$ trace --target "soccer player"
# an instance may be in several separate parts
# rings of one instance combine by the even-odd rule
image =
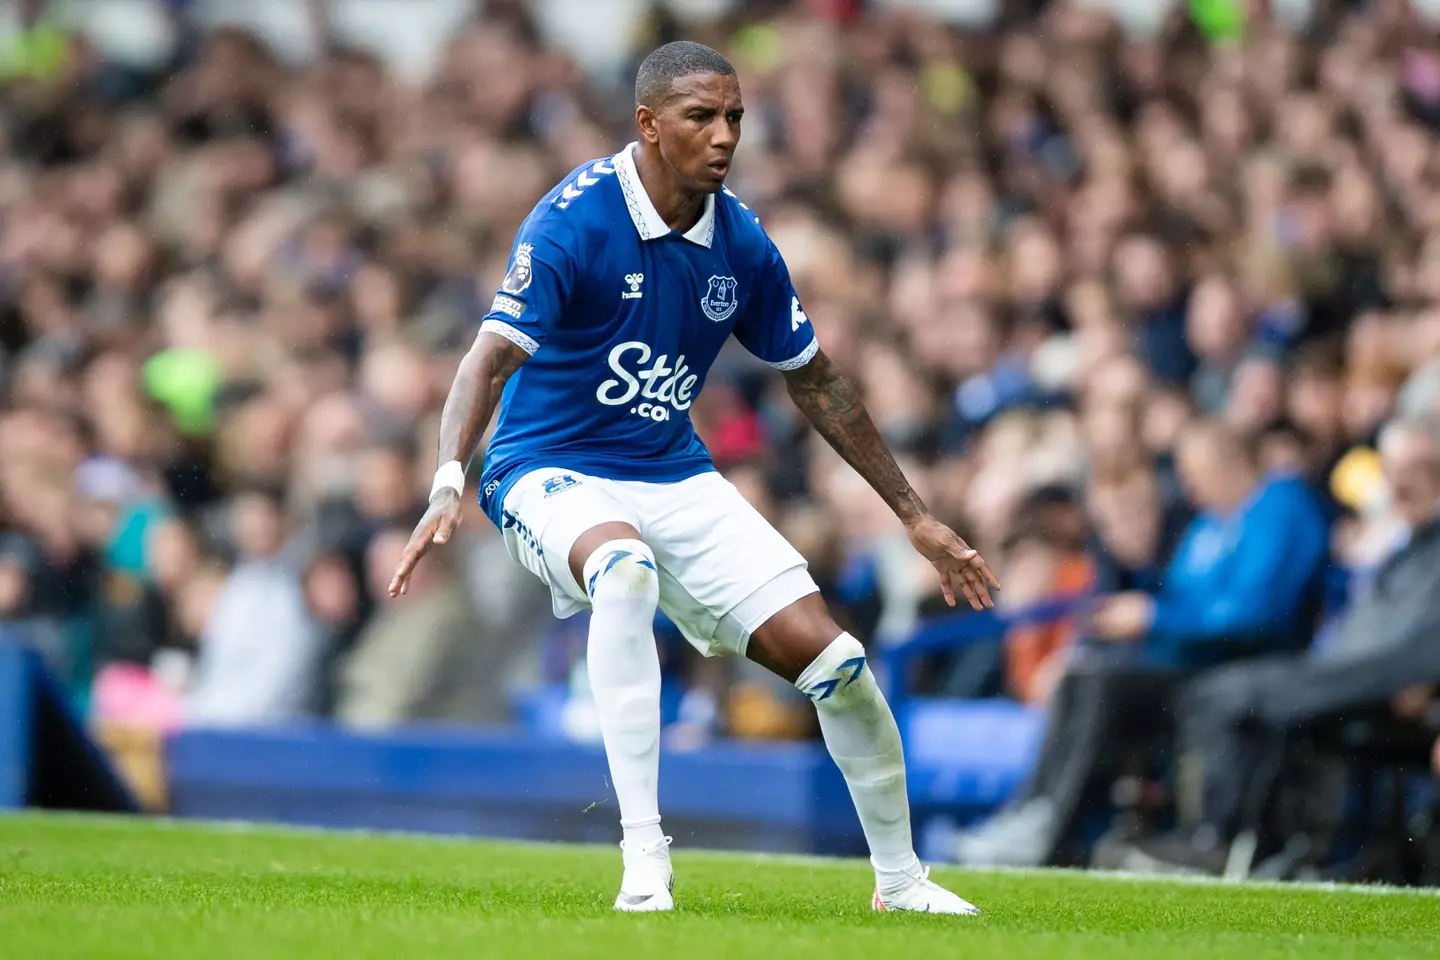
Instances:
[[[481,474],[481,506],[502,532],[511,555],[548,585],[557,617],[590,608],[587,666],[620,812],[624,871],[616,910],[671,910],[673,874],[657,801],[661,677],[652,624],[658,605],[703,655],[743,654],[793,683],[815,704],[824,741],[846,780],[861,821],[876,874],[873,908],[971,915],[978,909],[930,880],[913,851],[902,746],[897,726],[867,663],[863,645],[833,621],[800,554],[715,469],[687,414],[713,361],[729,336],[783,374],[790,396],[819,432],[895,511],[915,548],[936,566],[947,602],[961,595],[976,609],[993,605],[989,591],[999,585],[981,557],[927,510],[884,445],[852,381],[822,353],[782,259],[752,212],[723,186],[740,134],[743,105],[735,70],[719,53],[698,43],[678,42],[659,47],[641,63],[636,82],[638,140],[618,154],[580,166],[540,201],[518,231],[506,276],[456,377],[442,414],[439,462],[429,504],[394,575],[389,595],[402,595],[415,564],[433,545],[447,542],[460,521],[465,470],[498,402],[499,416]]]

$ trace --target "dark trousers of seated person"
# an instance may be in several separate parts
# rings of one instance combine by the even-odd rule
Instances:
[[[1440,679],[1439,645],[1431,641],[1333,662],[1292,656],[1272,657],[1218,667],[1191,680],[1177,695],[1177,744],[1181,784],[1178,793],[1181,821],[1191,828],[1204,828],[1219,841],[1228,842],[1241,830],[1258,825],[1296,735],[1322,731],[1340,721],[1387,715],[1390,698],[1416,683]]]
[[[1177,669],[1148,664],[1130,655],[1133,651],[1082,649],[1058,684],[1050,702],[1047,724],[1037,765],[1019,797],[1022,801],[1046,798],[1053,804],[1052,843],[1045,863],[1067,860],[1080,841],[1085,819],[1100,804],[1108,803],[1108,791],[1121,763],[1136,747],[1172,731],[1170,713],[1174,692],[1186,674]]]

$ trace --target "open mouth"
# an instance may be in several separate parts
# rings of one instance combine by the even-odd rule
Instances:
[[[722,178],[728,173],[729,165],[729,160],[715,160],[706,165],[718,177]]]

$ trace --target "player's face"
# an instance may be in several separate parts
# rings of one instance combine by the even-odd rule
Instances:
[[[737,77],[706,73],[679,78],[672,83],[676,96],[653,117],[654,129],[661,155],[675,173],[681,188],[698,192],[711,193],[718,191],[727,176],[740,135],[744,109]]]

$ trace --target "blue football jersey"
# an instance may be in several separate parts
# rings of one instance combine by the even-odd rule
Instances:
[[[608,479],[673,482],[713,469],[710,456],[693,429],[688,412],[722,346],[732,334],[753,354],[780,370],[798,369],[812,359],[819,347],[783,260],[753,213],[727,190],[708,198],[700,220],[685,234],[670,230],[649,200],[634,165],[634,144],[617,155],[580,166],[538,203],[517,233],[506,276],[480,329],[505,336],[532,356],[511,378],[502,393],[497,427],[487,448],[481,482],[481,506],[496,523],[509,486],[533,468],[562,467]]]

